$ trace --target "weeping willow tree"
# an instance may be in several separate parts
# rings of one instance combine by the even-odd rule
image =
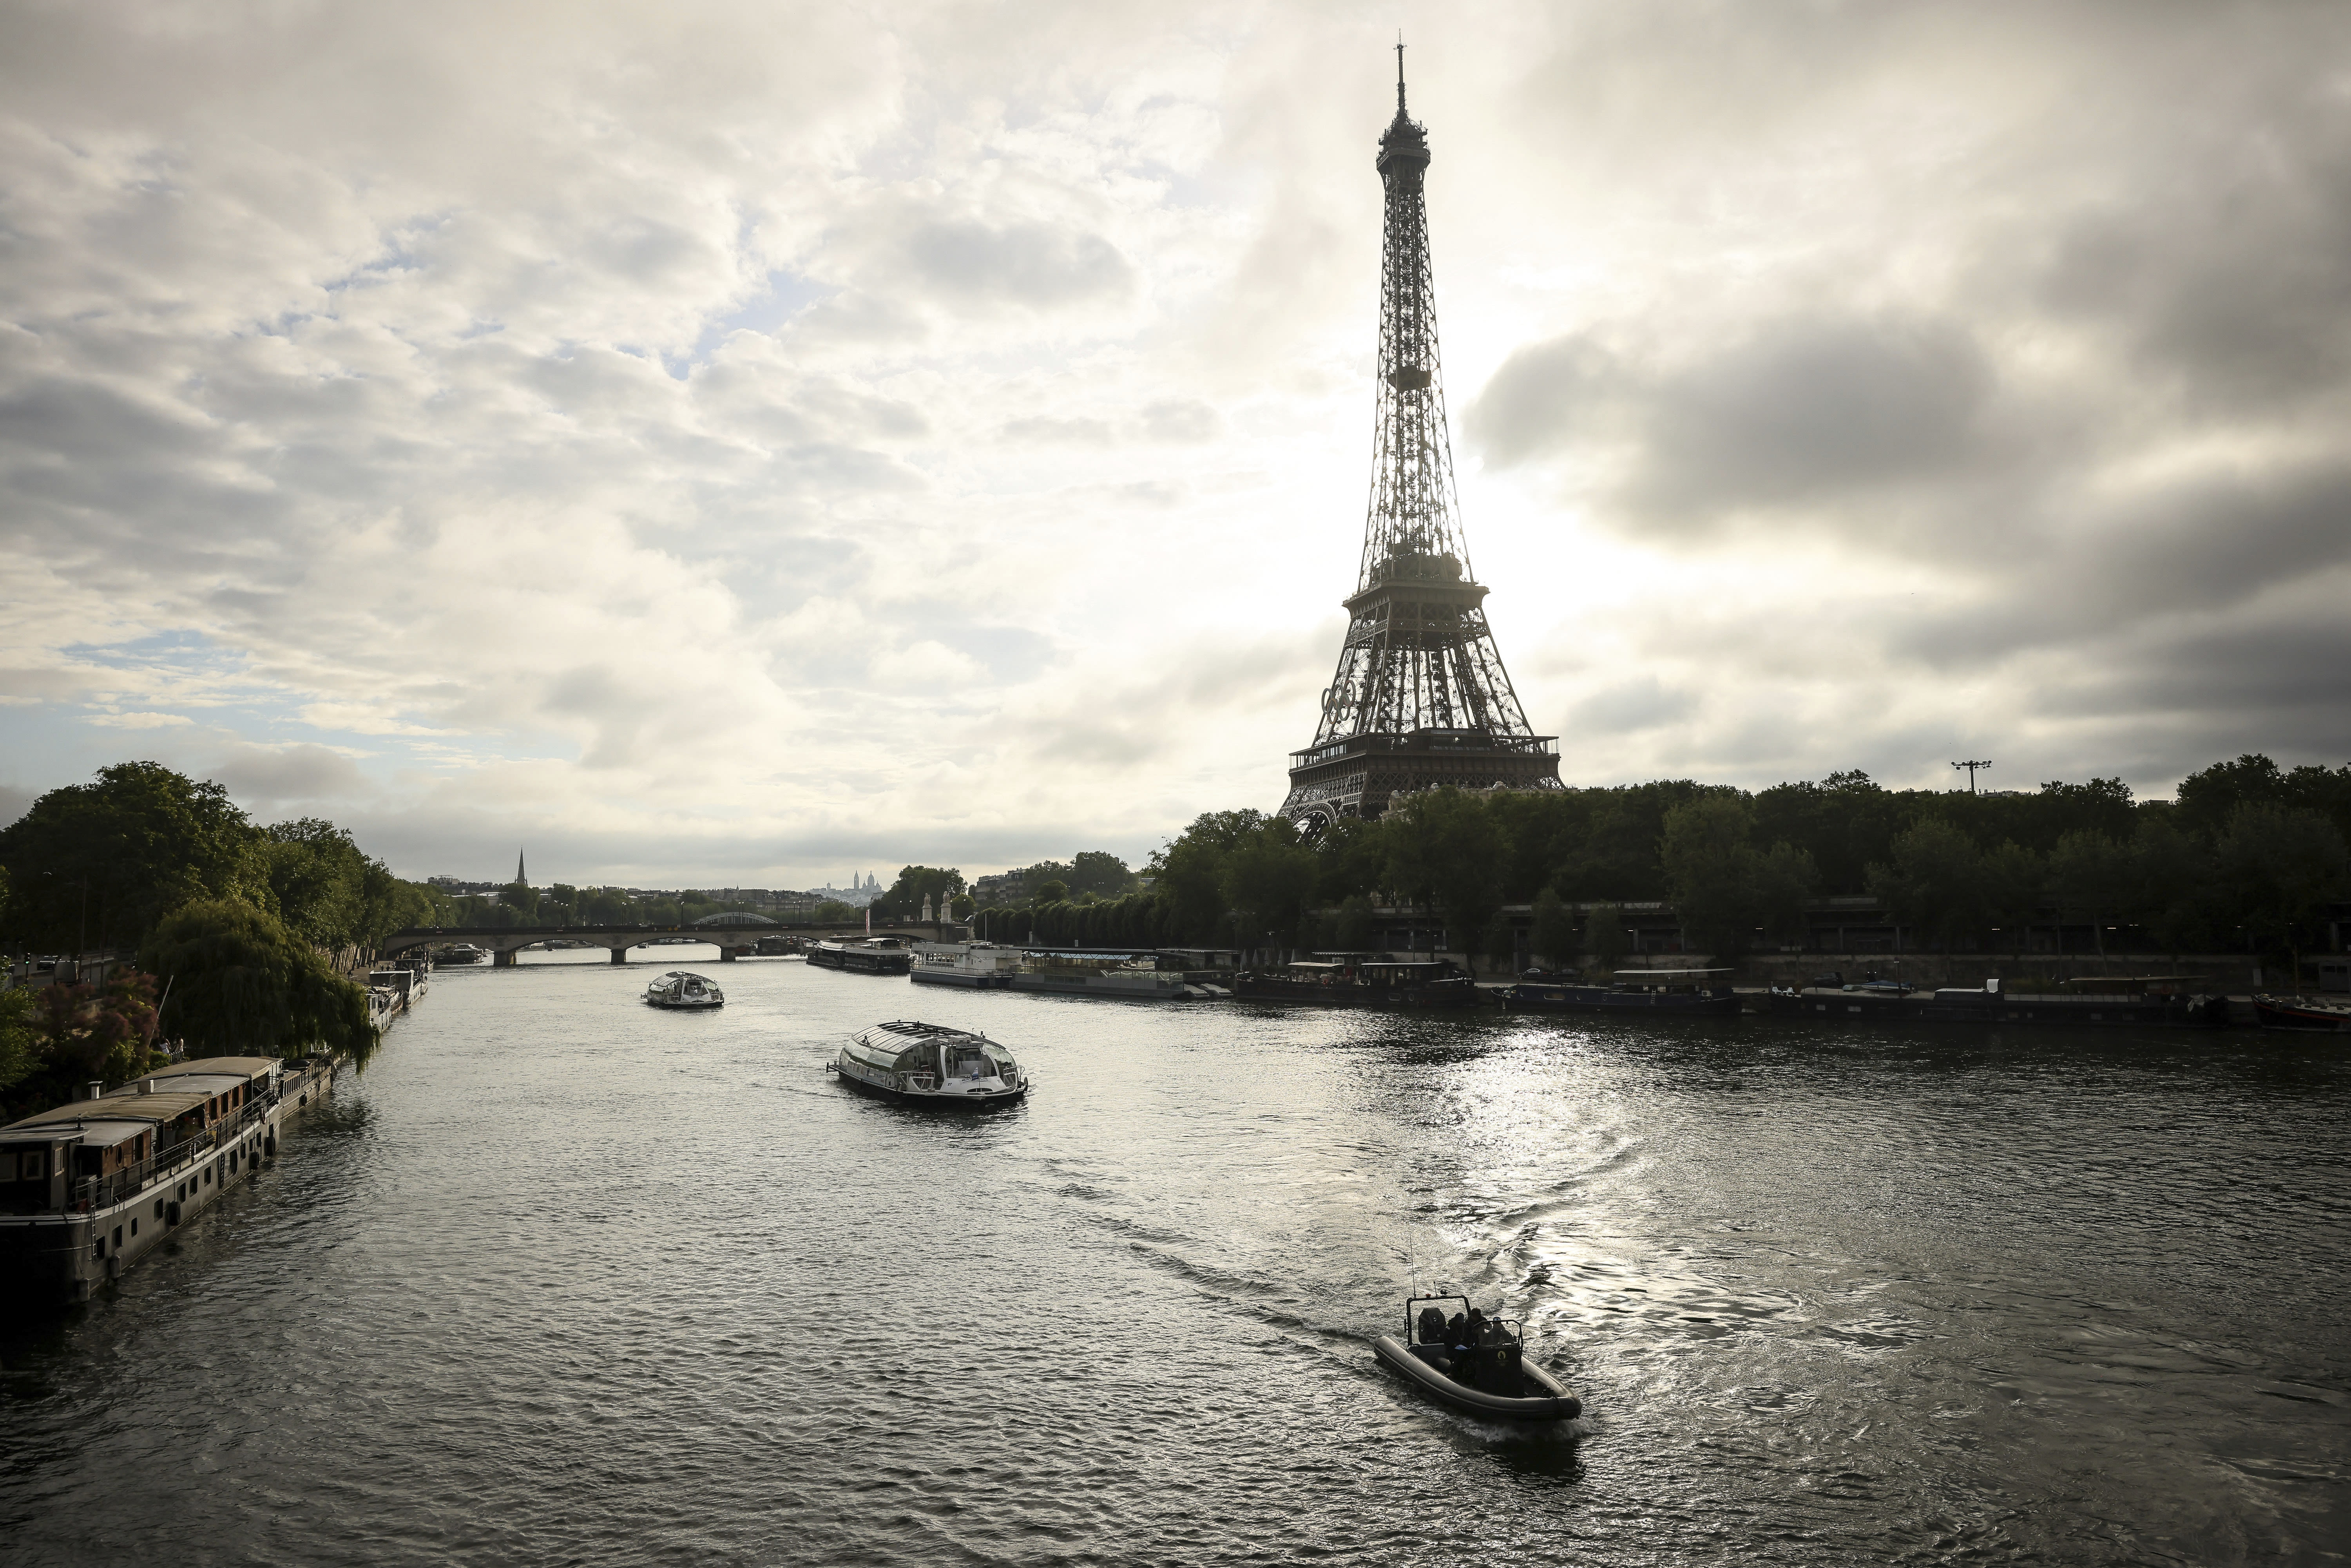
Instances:
[[[377,1041],[365,990],[337,975],[323,957],[272,915],[239,899],[191,902],[162,919],[142,950],[142,965],[169,988],[162,1022],[162,1033],[185,1040],[191,1055],[295,1055],[322,1049],[365,1057]]]

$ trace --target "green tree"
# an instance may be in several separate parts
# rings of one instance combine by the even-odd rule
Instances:
[[[1300,838],[1292,822],[1273,817],[1238,838],[1225,855],[1221,883],[1226,904],[1238,918],[1238,934],[1244,947],[1270,940],[1273,946],[1293,946],[1305,906],[1313,891],[1319,869],[1312,851]]]
[[[1438,913],[1453,940],[1468,951],[1500,903],[1503,839],[1484,798],[1448,785],[1405,796],[1386,812],[1390,852],[1387,875],[1390,884]]]
[[[1770,939],[1784,946],[1801,946],[1807,935],[1807,908],[1821,878],[1809,852],[1785,841],[1774,844],[1756,863],[1757,912],[1762,929]]]
[[[1481,946],[1490,969],[1508,973],[1515,967],[1517,956],[1517,926],[1509,915],[1498,910],[1491,917],[1483,935]]]
[[[1122,858],[1104,852],[1081,852],[1075,855],[1065,881],[1073,891],[1106,899],[1120,896],[1129,890],[1134,879],[1134,873]]]
[[[360,852],[347,831],[321,819],[309,818],[275,824],[264,831],[266,864],[276,914],[297,935],[320,947],[373,946],[391,932],[411,925],[428,924],[434,899],[428,891],[395,877],[382,862]]]
[[[155,762],[131,762],[100,768],[92,783],[50,790],[0,834],[0,861],[12,881],[5,936],[42,950],[71,950],[83,942],[109,946],[139,942],[168,911],[194,897],[243,897],[265,907],[273,902],[265,840],[215,782],[197,782]]]
[[[1350,898],[1363,896],[1368,910],[1372,896],[1384,885],[1388,856],[1386,825],[1381,821],[1343,816],[1328,826],[1313,843],[1319,869],[1316,896],[1323,902],[1343,905]]]
[[[1603,904],[1590,910],[1584,917],[1582,946],[1592,967],[1605,974],[1622,964],[1630,947],[1624,909],[1614,904]]]
[[[1340,904],[1334,932],[1335,950],[1347,952],[1369,951],[1374,930],[1374,906],[1369,897],[1358,893],[1343,900]]]
[[[1926,818],[1896,835],[1890,844],[1891,863],[1873,863],[1867,871],[1868,890],[1886,905],[1896,920],[1949,946],[1956,946],[1981,926],[1983,910],[1981,857],[1970,838],[1944,818]]]
[[[0,1094],[28,1077],[40,1066],[34,990],[26,986],[0,990]]]
[[[1980,866],[1983,913],[2017,956],[2022,956],[2029,929],[2040,908],[2048,874],[2041,856],[2011,841],[2004,841],[1998,848],[1983,856]]]
[[[2125,923],[2136,913],[2137,881],[2132,858],[2125,845],[2100,832],[2073,831],[2061,838],[2049,857],[2048,884],[2064,914],[2089,921],[2096,951],[2101,959],[2105,956],[2105,934],[2109,922]]]
[[[1685,928],[1699,947],[1724,960],[1734,960],[1746,952],[1763,916],[1761,884],[1761,859],[1751,844],[1752,813],[1746,801],[1735,795],[1715,795],[1675,806],[1665,817],[1661,855],[1667,894]]]
[[[2213,878],[2210,850],[2163,817],[2153,817],[2140,822],[2131,842],[2132,869],[2136,889],[2135,901],[2151,936],[2171,955],[2210,946],[2215,919]]]
[[[76,1098],[93,1079],[112,1087],[159,1065],[162,1055],[150,1047],[154,1035],[157,992],[152,976],[119,969],[102,984],[57,984],[5,993],[24,1000],[9,1003],[10,1010],[24,1009],[22,1027],[29,1029],[30,1065],[6,1100],[5,1120],[60,1104]]]
[[[931,904],[935,917],[941,903],[963,892],[964,877],[958,869],[912,865],[902,868],[890,889],[873,902],[872,907],[876,919],[912,920],[919,918],[926,899]]]
[[[162,919],[141,952],[142,966],[171,987],[163,1020],[170,1034],[187,1042],[193,1054],[299,1054],[319,1046],[364,1055],[377,1041],[364,990],[337,975],[318,952],[267,913],[240,900],[194,901]]]
[[[1577,935],[1573,912],[1553,889],[1545,886],[1534,896],[1530,948],[1553,967],[1564,967],[1577,949]]]
[[[1227,859],[1240,841],[1254,837],[1270,819],[1255,810],[1204,813],[1152,857],[1150,867],[1170,935],[1179,941],[1204,942],[1221,940],[1229,926],[1224,872]]]
[[[2351,889],[2351,860],[2342,834],[2324,817],[2314,811],[2254,801],[2237,806],[2214,850],[2218,876],[2235,915],[2262,952],[2287,954],[2293,963],[2295,986],[2300,985],[2300,957],[2308,927],[2322,904]]]
[[[1065,902],[1069,895],[1069,889],[1066,883],[1058,879],[1048,879],[1036,886],[1032,902],[1037,904],[1060,904]]]

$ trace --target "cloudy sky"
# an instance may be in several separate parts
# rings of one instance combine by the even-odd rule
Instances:
[[[1947,786],[1951,758],[1991,757],[2001,786],[2117,773],[2147,793],[2237,750],[2342,763],[2351,743],[2351,5],[1558,0],[1551,5],[930,5],[17,4],[0,22],[0,817],[109,761],[148,756],[222,780],[259,816],[330,815],[406,873],[501,874],[527,841],[536,880],[806,885],[917,860],[979,872],[1098,846],[1137,858],[1201,810],[1277,804],[1335,661],[1368,486],[1380,187],[1371,163],[1403,26],[1416,114],[1431,131],[1431,224],[1466,528],[1506,662],[1573,783],[1684,776],[1756,786],[1858,766],[1896,785]]]

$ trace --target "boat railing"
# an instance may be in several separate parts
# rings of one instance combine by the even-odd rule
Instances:
[[[88,1212],[135,1198],[154,1183],[173,1177],[182,1167],[194,1164],[225,1142],[232,1142],[246,1130],[262,1121],[278,1100],[274,1092],[248,1102],[233,1115],[220,1118],[185,1138],[159,1149],[145,1159],[102,1176],[83,1176],[73,1183],[68,1208],[75,1212]]]

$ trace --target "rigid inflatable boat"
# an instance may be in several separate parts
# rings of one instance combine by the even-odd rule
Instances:
[[[1405,1307],[1405,1337],[1384,1334],[1374,1340],[1375,1359],[1409,1379],[1426,1395],[1468,1415],[1517,1422],[1549,1422],[1574,1418],[1583,1406],[1550,1372],[1523,1359],[1523,1343],[1518,1325],[1499,1318],[1482,1319],[1464,1295],[1407,1298]],[[1442,1303],[1458,1302],[1462,1310],[1448,1319]]]

